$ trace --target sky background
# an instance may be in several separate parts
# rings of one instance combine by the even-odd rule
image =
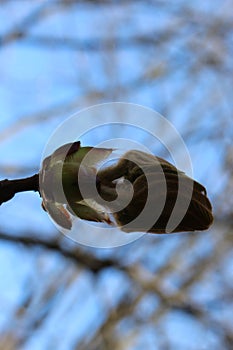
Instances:
[[[184,140],[191,157],[195,179],[203,183],[213,204],[215,223],[209,232],[172,235],[148,235],[129,245],[114,249],[97,249],[74,245],[57,231],[47,214],[41,207],[41,198],[35,193],[21,193],[0,207],[0,231],[7,236],[19,237],[19,242],[14,243],[0,235],[0,308],[0,349],[35,349],[127,349],[231,349],[233,336],[232,321],[233,274],[232,257],[232,168],[233,164],[232,133],[232,52],[233,46],[232,1],[155,1],[13,1],[0,1],[0,177],[9,179],[32,175],[39,170],[43,151],[53,131],[71,115],[95,104],[118,101],[139,104],[156,110],[171,122]],[[126,268],[122,270],[115,265],[101,270],[96,275],[88,267],[64,256],[58,251],[46,250],[40,245],[25,246],[20,240],[23,236],[48,241],[56,239],[65,250],[77,250],[101,261],[108,258],[123,264]],[[171,160],[169,153],[154,138],[125,129],[121,131],[122,135],[147,145],[153,153]],[[110,126],[85,138],[93,146],[102,138],[112,138],[113,130]],[[119,306],[124,300],[133,307],[123,316],[110,322],[108,318],[113,309],[119,316]],[[176,297],[181,292],[182,305],[195,305],[195,312],[165,302],[173,293]],[[174,151],[182,160],[182,152],[171,142]]]

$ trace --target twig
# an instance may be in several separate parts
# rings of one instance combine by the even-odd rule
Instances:
[[[13,180],[9,180],[7,179],[0,181],[0,205],[3,203],[8,201],[12,199],[16,193],[20,192],[29,191],[38,191],[39,193],[39,174],[38,174],[33,175],[33,176],[21,179]]]

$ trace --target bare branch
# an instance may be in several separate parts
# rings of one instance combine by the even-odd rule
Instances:
[[[11,180],[6,179],[1,181],[0,182],[0,205],[3,203],[8,201],[12,199],[16,193],[27,191],[38,191],[39,193],[39,174],[35,174],[35,175],[23,179]]]

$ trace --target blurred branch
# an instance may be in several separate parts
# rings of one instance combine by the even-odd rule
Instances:
[[[21,235],[14,236],[1,232],[0,233],[0,240],[9,241],[7,242],[23,244],[28,247],[41,247],[48,250],[57,252],[63,256],[70,259],[88,269],[94,273],[100,272],[104,268],[112,267],[124,270],[124,267],[118,261],[111,259],[100,259],[96,257],[90,253],[86,253],[83,251],[81,251],[79,247],[75,246],[75,248],[66,248],[58,239],[44,240],[38,233],[36,238],[28,235]]]
[[[171,39],[177,33],[172,30],[163,31],[154,33],[150,33],[150,35],[141,35],[132,37],[124,38],[110,38],[102,39],[95,38],[91,39],[79,40],[74,38],[62,37],[56,37],[41,35],[34,35],[30,34],[24,37],[24,42],[30,44],[35,45],[39,45],[50,48],[53,47],[64,49],[67,49],[83,51],[84,50],[88,52],[91,51],[110,51],[113,49],[129,49],[136,48],[141,49],[144,47],[148,48],[148,46],[155,46],[159,44],[163,44],[167,41]]]
[[[104,97],[104,91],[90,91],[83,96],[76,97],[68,101],[63,101],[56,104],[44,110],[31,114],[21,117],[19,116],[11,125],[4,129],[0,133],[0,142],[2,142],[9,138],[12,138],[13,135],[18,133],[22,130],[29,126],[34,125],[37,123],[42,123],[52,119],[57,118],[61,116],[66,116],[73,111],[77,112],[77,108],[86,103],[86,101],[95,101],[99,100]]]
[[[45,16],[49,14],[53,8],[53,6],[51,6],[52,2],[50,2],[49,7],[47,2],[32,11],[26,16],[17,24],[13,24],[13,28],[6,33],[1,36],[0,37],[0,47],[21,39],[26,35],[26,31],[31,27],[35,25],[38,21],[42,19],[44,20]]]
[[[1,176],[10,176],[14,177],[23,176],[27,176],[28,174],[35,173],[38,171],[38,165],[32,166],[25,166],[27,165],[22,166],[18,164],[18,165],[12,163],[2,164],[0,162],[0,172]]]

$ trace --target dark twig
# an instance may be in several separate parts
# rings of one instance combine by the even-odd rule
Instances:
[[[29,191],[38,191],[39,193],[39,174],[38,174],[33,175],[33,176],[21,179],[13,180],[9,180],[7,179],[0,181],[0,205],[3,203],[8,201],[12,199],[16,193],[20,192]]]

